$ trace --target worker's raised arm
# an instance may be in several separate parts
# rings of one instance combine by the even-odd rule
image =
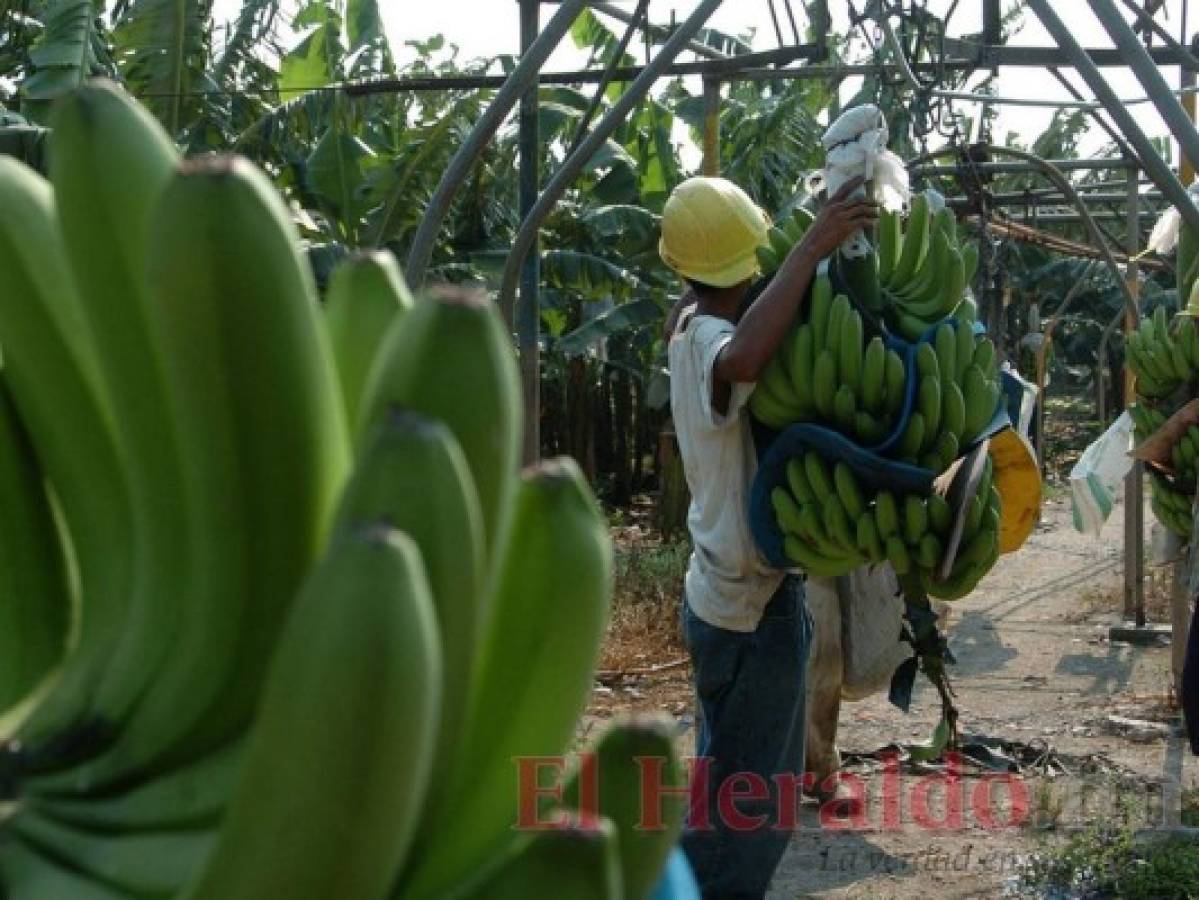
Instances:
[[[820,261],[833,252],[855,231],[872,226],[878,214],[878,205],[866,199],[852,196],[863,184],[861,177],[846,183],[823,207],[801,241],[792,249],[768,286],[746,311],[738,323],[733,337],[720,353],[715,366],[716,379],[729,383],[754,383],[778,348],[795,318]]]

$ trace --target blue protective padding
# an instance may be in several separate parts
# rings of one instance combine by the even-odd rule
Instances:
[[[770,496],[775,487],[786,484],[786,468],[789,461],[811,450],[818,451],[827,464],[846,463],[865,489],[890,490],[897,494],[928,494],[937,474],[931,470],[888,459],[858,445],[832,429],[808,423],[798,423],[781,432],[773,432],[751,419],[759,463],[750,491],[748,514],[751,533],[759,550],[770,565],[784,569],[795,568],[783,550],[783,535],[777,524]],[[973,443],[959,450],[963,456],[984,440],[1012,425],[1002,391],[993,417]]]
[[[774,488],[786,484],[786,468],[789,461],[811,450],[818,452],[827,461],[846,463],[864,486],[877,490],[888,489],[898,493],[928,494],[936,472],[887,459],[857,445],[837,432],[822,426],[799,422],[780,433],[761,457],[758,470],[751,486],[748,511],[751,533],[760,551],[769,564],[778,568],[793,568],[795,564],[788,559],[783,549],[783,535],[777,524],[770,498]]]

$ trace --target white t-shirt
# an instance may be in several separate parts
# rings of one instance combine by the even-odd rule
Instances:
[[[713,370],[719,352],[732,338],[735,326],[726,320],[708,315],[692,315],[669,343],[672,416],[691,496],[688,523],[694,547],[685,578],[685,594],[692,609],[703,622],[728,630],[746,632],[755,630],[766,605],[783,580],[784,573],[767,565],[754,544],[748,524],[748,494],[757,464],[745,405],[755,385],[734,383],[727,413],[721,415],[712,405]]]

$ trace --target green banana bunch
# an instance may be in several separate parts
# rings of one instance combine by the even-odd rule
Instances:
[[[1127,361],[1137,376],[1137,395],[1156,400],[1165,399],[1177,391],[1181,385],[1189,383],[1199,372],[1199,338],[1196,334],[1193,321],[1188,317],[1180,317],[1178,332],[1172,336],[1164,307],[1158,306],[1153,315],[1144,319],[1137,330],[1128,335],[1125,342]]]
[[[764,276],[769,276],[776,272],[791,251],[802,239],[814,220],[813,214],[805,208],[797,206],[768,230],[768,243],[758,248],[757,253],[758,261]]]
[[[850,468],[844,461],[829,465],[816,451],[791,459],[786,466],[786,484],[773,489],[771,501],[778,526],[784,537],[784,551],[794,564],[812,576],[837,577],[863,565],[889,563],[898,575],[917,574],[930,594],[952,600],[969,593],[993,565],[998,556],[1000,497],[993,483],[993,466],[988,456],[979,489],[970,501],[960,547],[949,577],[943,582],[934,581],[953,527],[955,513],[940,494],[897,496],[887,490],[865,491]]]
[[[312,280],[286,209],[267,177],[243,160],[212,157],[189,163],[170,182],[154,217],[147,257],[154,330],[178,445],[185,452],[180,487],[184,559],[173,583],[182,617],[172,635],[179,635],[178,647],[156,671],[128,674],[139,681],[137,713],[124,722],[111,746],[83,764],[29,781],[30,790],[45,794],[74,794],[128,785],[158,768],[189,762],[228,741],[247,726],[272,647],[300,582],[323,546],[348,463],[348,437]],[[96,708],[101,721],[121,721],[123,709]]]
[[[974,496],[970,498],[963,532],[950,574],[946,579],[923,578],[922,583],[930,596],[946,601],[956,600],[969,594],[994,565],[999,555],[999,532],[1002,509],[1001,497],[993,481],[993,467],[988,457],[983,478]]]
[[[665,782],[680,777],[669,730],[657,723],[616,724],[596,745],[599,817],[591,819],[582,765],[562,795],[581,825],[531,836],[514,831],[515,756],[558,756],[571,746],[607,620],[612,554],[606,523],[578,469],[567,460],[517,472],[521,411],[514,358],[497,310],[485,300],[453,293],[411,300],[389,256],[354,257],[335,272],[324,314],[288,210],[264,175],[239,158],[181,161],[155,122],[120,90],[99,84],[74,93],[55,110],[53,185],[12,159],[0,158],[0,502],[0,707],[8,708],[0,735],[0,895],[18,900],[144,897],[525,896],[543,884],[546,896],[648,897],[679,834],[684,802],[668,801],[662,831],[639,831],[640,757],[662,758]]]
[[[1167,415],[1158,408],[1137,402],[1129,405],[1127,410],[1133,420],[1135,437],[1139,443],[1151,436],[1167,422]]]
[[[844,294],[833,297],[831,280],[822,274],[814,282],[806,321],[797,324],[762,374],[749,400],[751,412],[763,423],[778,430],[796,422],[809,421],[822,423],[865,445],[877,444],[885,438],[902,409],[906,391],[906,375],[901,357],[876,336],[866,341],[863,319]]]
[[[944,470],[977,440],[994,416],[1001,394],[995,347],[989,338],[976,339],[968,322],[960,321],[955,324],[944,321],[936,330],[932,340],[918,345],[915,360],[917,384],[916,401],[912,414],[892,454],[899,460],[940,472]]]
[[[1126,357],[1136,376],[1137,402],[1128,406],[1137,442],[1143,441],[1159,430],[1173,413],[1193,396],[1193,384],[1199,377],[1199,330],[1190,315],[1176,316],[1171,326],[1164,307],[1159,306],[1152,315],[1142,320],[1138,329],[1126,336]],[[1167,478],[1155,471],[1151,473],[1151,506],[1159,521],[1171,531],[1188,539],[1192,531],[1192,510],[1199,473],[1199,429],[1192,425],[1171,448],[1172,478]],[[1179,286],[1192,284],[1194,278],[1194,240],[1185,224],[1179,237]],[[1183,265],[1190,266],[1190,273],[1183,276]]]
[[[913,198],[905,228],[898,212],[882,210],[879,218],[877,245],[879,288],[883,299],[882,306],[892,327],[907,340],[914,341],[941,320],[955,312],[976,272],[979,260],[979,251],[976,244],[959,245],[954,213],[946,208],[932,214],[926,193],[918,193]]]
[[[1190,493],[1186,492],[1180,484],[1173,482],[1156,471],[1150,471],[1151,493],[1151,506],[1155,515],[1162,524],[1185,539],[1190,539],[1193,529],[1193,513],[1194,491],[1192,486]]]

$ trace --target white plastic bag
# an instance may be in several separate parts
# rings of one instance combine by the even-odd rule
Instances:
[[[1124,478],[1133,466],[1133,459],[1129,454],[1133,446],[1133,424],[1129,413],[1125,412],[1094,442],[1088,446],[1070,473],[1073,524],[1076,531],[1097,537],[1110,514]]]
[[[842,693],[844,700],[855,701],[887,690],[896,668],[914,654],[911,645],[900,639],[905,608],[894,571],[889,564],[859,568],[836,581],[841,602],[842,624],[842,643],[844,663]]]
[[[899,209],[907,203],[910,195],[907,171],[901,159],[886,148],[888,131],[885,119],[879,109],[872,104],[863,104],[845,111],[825,132],[822,141],[826,154],[822,183],[828,197],[834,194],[847,182],[860,175],[868,182],[873,198],[889,209]],[[864,257],[871,251],[871,244],[860,229],[843,243],[841,251],[848,259]]]
[[[1153,228],[1147,244],[1147,250],[1163,255],[1172,251],[1177,245],[1181,220],[1181,215],[1177,207],[1171,206],[1160,215]],[[1188,187],[1188,193],[1193,202],[1199,203],[1199,181]]]

